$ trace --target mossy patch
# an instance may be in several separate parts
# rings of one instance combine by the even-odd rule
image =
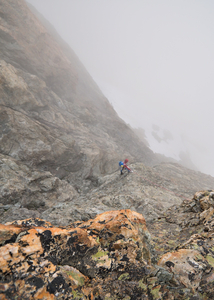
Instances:
[[[214,267],[214,258],[212,256],[208,255],[207,254],[206,258],[209,264],[213,267]]]
[[[98,251],[96,254],[92,255],[92,259],[98,261],[96,260],[100,260],[101,257],[108,255],[109,252],[108,251],[104,252],[106,251]]]
[[[83,299],[84,295],[83,294],[78,292],[79,291],[72,291],[73,299]]]
[[[85,282],[85,281],[84,277],[80,276],[74,272],[70,271],[66,271],[66,273],[70,276],[76,281],[78,282],[78,286],[83,286]]]
[[[196,261],[200,261],[203,260],[203,256],[201,254],[197,254],[195,257]]]
[[[159,285],[157,286],[152,288],[150,291],[152,295],[154,300],[156,299],[160,299],[160,295],[161,297],[160,292],[161,285]]]
[[[85,283],[85,279],[84,275],[74,268],[66,266],[65,267],[61,266],[59,266],[61,270],[62,274],[65,274],[70,277],[70,279],[74,281],[77,286],[83,286]]]
[[[175,242],[174,240],[168,240],[167,243],[172,246],[176,243]]]
[[[157,279],[157,277],[150,277],[152,278],[148,278],[147,281],[150,287],[151,287],[156,283]]]
[[[139,283],[139,287],[144,291],[148,290],[147,289],[147,285],[143,283],[143,280],[140,280]]]
[[[130,277],[129,273],[123,273],[123,274],[119,276],[118,280],[124,281],[129,279]]]

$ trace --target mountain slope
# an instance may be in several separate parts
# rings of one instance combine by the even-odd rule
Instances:
[[[31,11],[23,0],[4,0],[0,2],[1,15],[0,32],[1,36],[0,45],[0,92],[1,98],[0,103],[1,125],[0,130],[5,133],[1,136],[0,145],[0,153],[11,156],[41,170],[48,170],[60,178],[66,178],[72,182],[80,182],[84,178],[93,179],[102,174],[110,173],[117,168],[118,161],[127,156],[133,161],[141,161],[149,165],[154,164],[157,160],[152,151],[142,143],[129,127],[119,118],[114,110],[87,72],[71,49],[57,36],[53,29],[47,30]],[[54,38],[50,33],[55,34]]]
[[[191,199],[194,194],[199,190],[211,190],[214,185],[214,178],[208,175],[193,171],[183,167],[178,164],[162,164],[152,167],[148,167],[141,163],[130,165],[134,172],[129,174],[127,173],[121,176],[119,171],[113,173],[105,176],[99,176],[92,184],[97,187],[92,188],[90,180],[83,180],[76,191],[67,181],[58,179],[49,172],[40,172],[24,165],[23,163],[8,156],[0,155],[0,210],[1,214],[0,219],[0,223],[4,223],[12,220],[18,220],[23,218],[38,217],[46,220],[55,225],[67,225],[71,222],[93,218],[98,214],[111,210],[128,209],[141,213],[146,220],[147,224],[153,222],[159,218],[162,218],[166,210],[172,206],[175,208],[185,199]]]
[[[0,29],[1,34],[0,45],[0,138],[1,170],[7,170],[16,165],[15,172],[8,173],[8,180],[16,185],[6,183],[2,172],[1,185],[2,221],[20,218],[24,209],[26,216],[30,217],[34,214],[55,223],[64,224],[78,219],[88,219],[101,212],[111,209],[129,208],[143,213],[147,221],[160,217],[166,208],[173,204],[180,204],[182,197],[191,197],[197,190],[206,189],[212,189],[214,182],[212,177],[191,171],[175,164],[164,164],[156,166],[151,169],[147,165],[153,165],[157,162],[156,157],[148,147],[133,133],[132,129],[119,118],[114,110],[70,48],[61,39],[47,21],[37,13],[34,15],[23,0],[1,0]],[[125,156],[129,157],[131,162],[139,161],[144,163],[133,166],[137,171],[129,177],[122,177],[117,173],[118,163]],[[40,183],[43,177],[50,178],[50,182],[59,182],[54,187],[44,191]],[[36,184],[31,187],[32,175],[36,170],[40,174]],[[20,210],[12,210],[15,203]],[[47,177],[46,172],[52,172]],[[62,186],[65,190],[63,197]],[[22,169],[26,170],[23,175]],[[55,196],[51,195],[54,190]],[[28,204],[26,198],[30,199]],[[62,180],[57,181],[56,177]],[[75,194],[72,185],[76,190]]]
[[[123,299],[130,300],[143,299],[147,300],[168,299],[176,300],[197,299],[203,300],[212,299],[213,295],[214,241],[213,237],[214,195],[214,178],[205,174],[187,169],[176,163],[154,164],[158,161],[153,153],[118,116],[73,52],[57,34],[48,22],[32,8],[34,15],[23,0],[1,0],[0,5],[0,223],[10,223],[0,225],[0,299],[73,299],[104,300]],[[125,157],[129,157],[134,172],[120,175],[117,162]]]

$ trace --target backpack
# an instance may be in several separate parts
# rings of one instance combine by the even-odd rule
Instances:
[[[123,162],[121,161],[119,161],[119,166],[122,167],[123,166]]]

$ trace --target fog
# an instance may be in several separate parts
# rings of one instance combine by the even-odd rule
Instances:
[[[178,159],[181,151],[190,157],[194,165],[201,171],[214,176],[214,161],[212,152],[214,148],[213,127],[214,89],[214,61],[213,57],[214,49],[214,1],[210,0],[152,0],[27,0],[32,4],[51,22],[59,33],[75,52],[120,116],[133,127],[142,127],[152,150],[174,158]],[[171,134],[169,139],[164,138],[166,131]]]

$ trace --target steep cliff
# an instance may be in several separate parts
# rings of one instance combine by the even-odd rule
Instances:
[[[73,182],[86,178],[92,180],[101,174],[106,174],[116,170],[118,161],[127,156],[133,161],[141,161],[151,166],[156,161],[156,157],[149,148],[142,143],[128,126],[117,115],[114,110],[80,62],[71,49],[64,43],[49,24],[47,30],[31,11],[23,0],[3,0],[0,4],[1,13],[0,18],[0,118],[0,153],[8,155],[40,170],[47,170],[60,178],[66,178]]]

